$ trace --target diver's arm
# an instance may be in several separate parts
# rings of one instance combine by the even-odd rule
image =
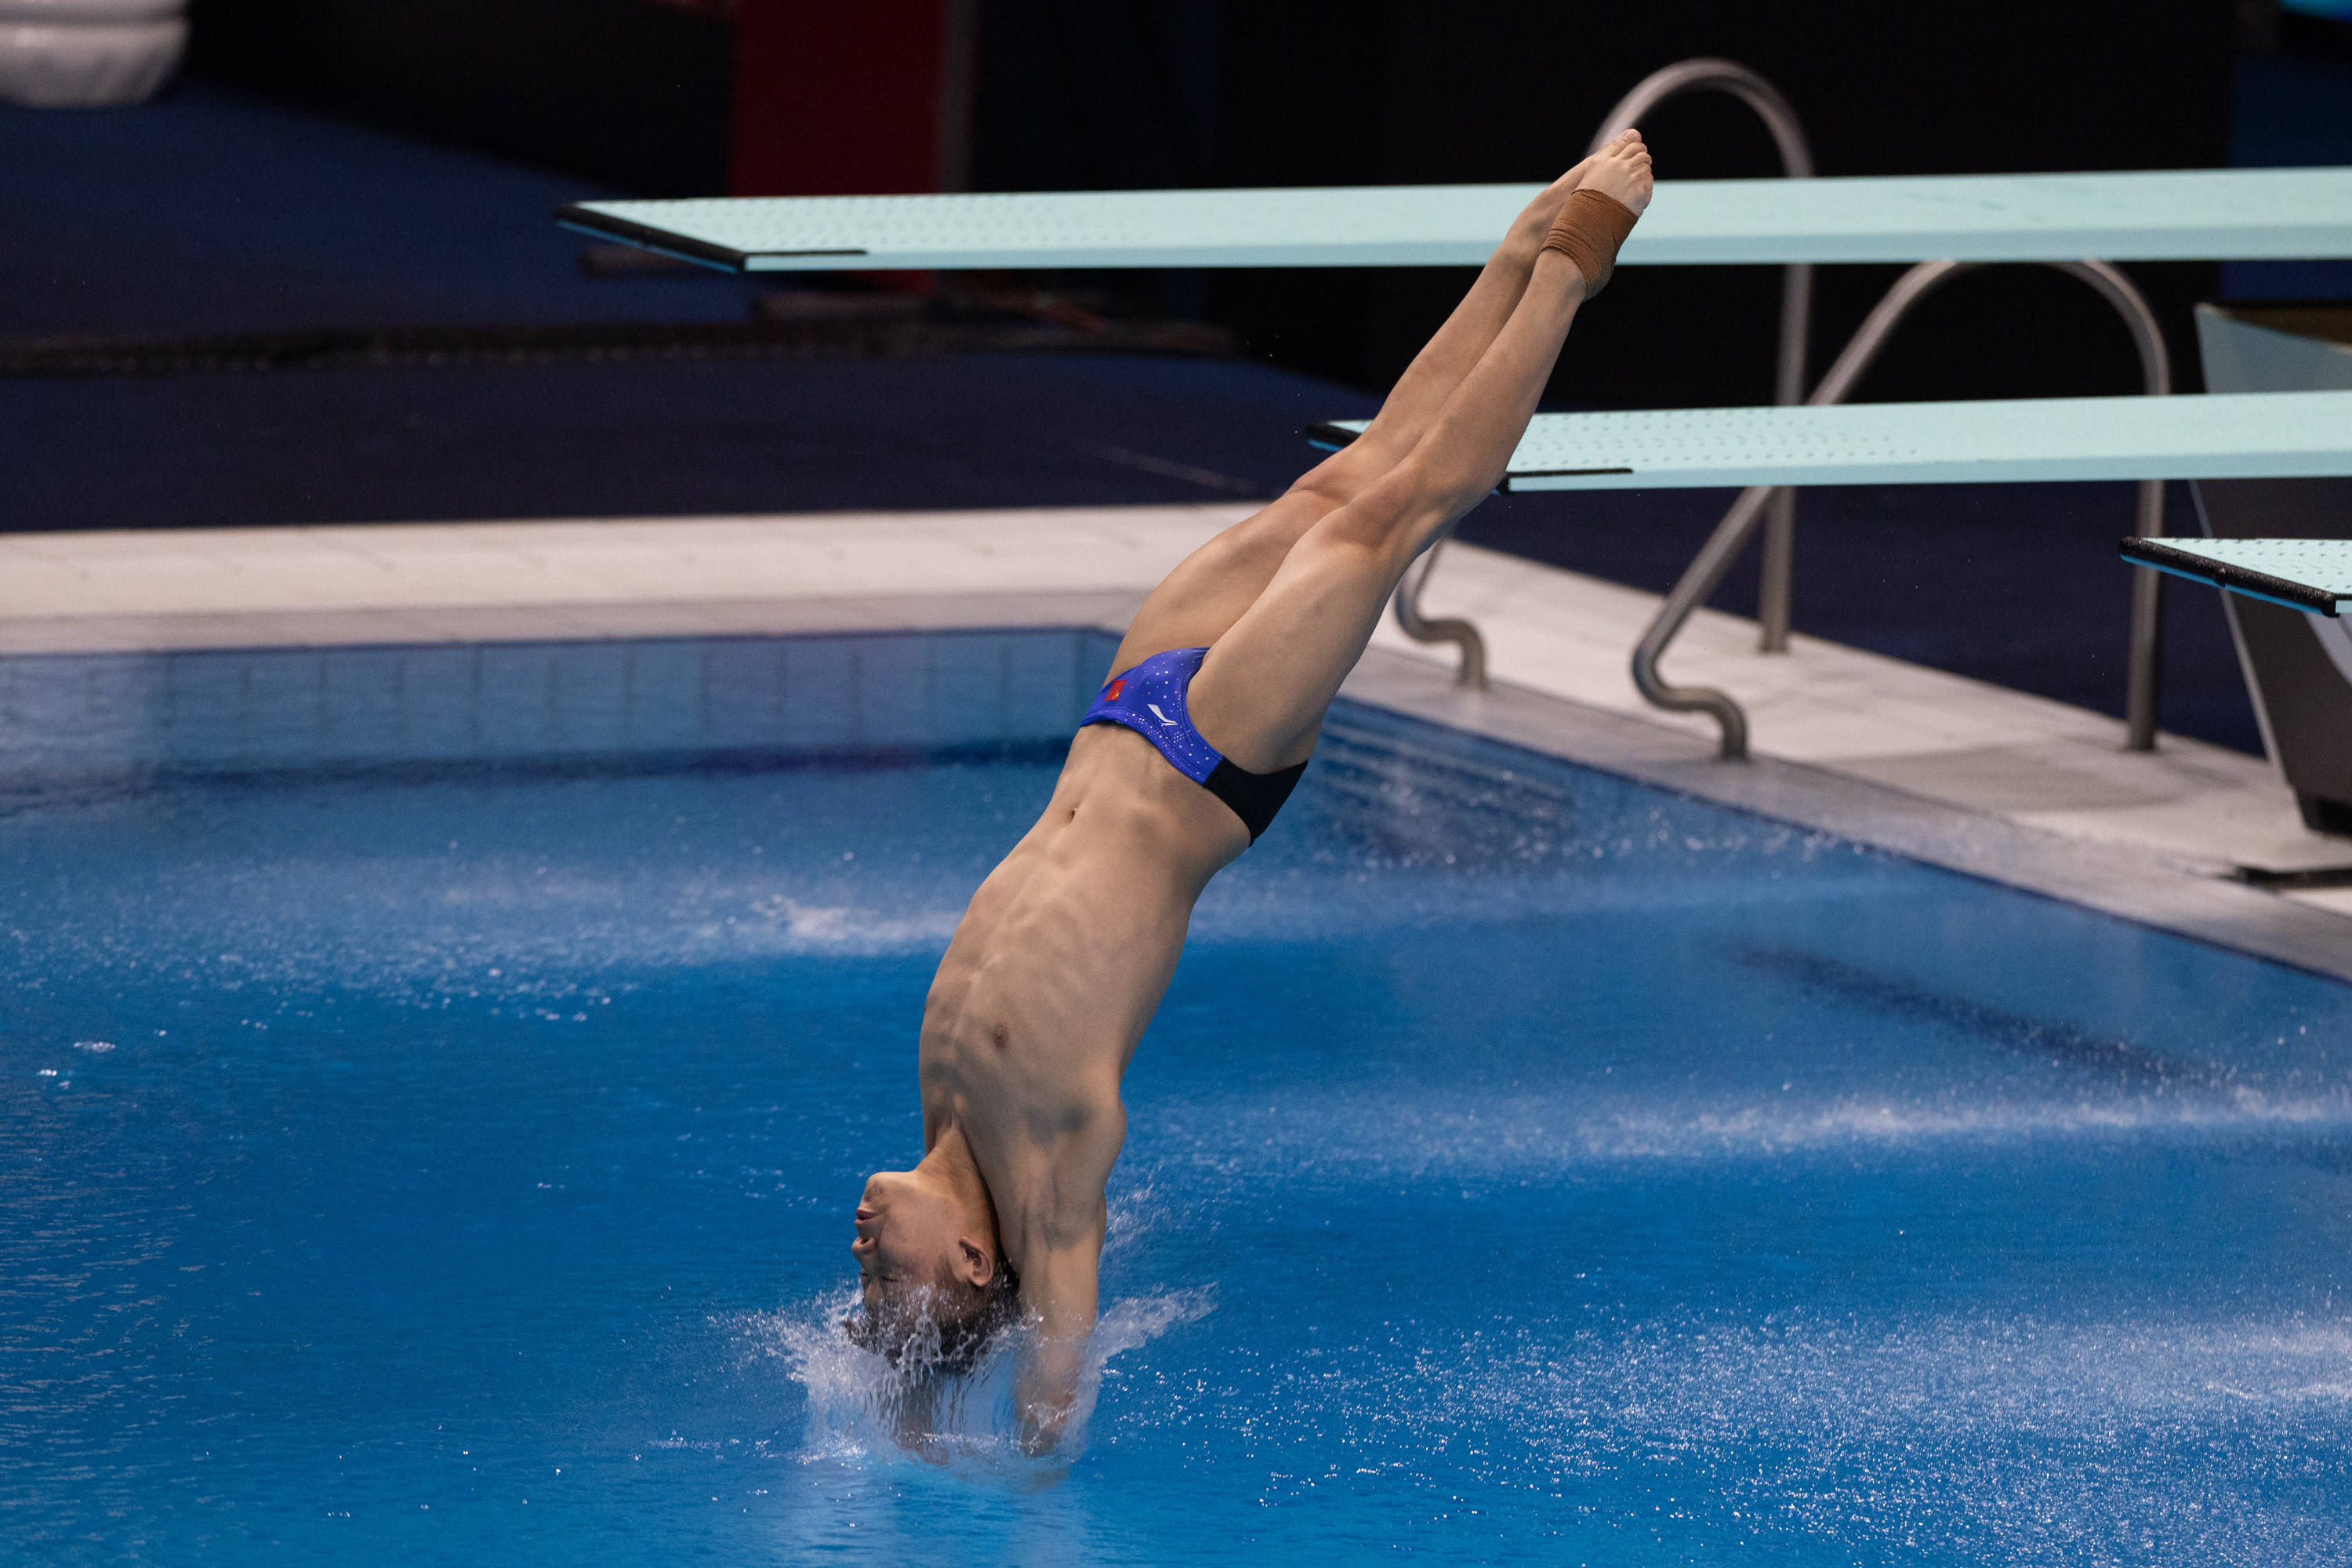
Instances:
[[[1098,1309],[1098,1267],[1108,1227],[1107,1185],[1126,1138],[1126,1114],[1118,1091],[1125,1053],[1110,1055],[1117,1037],[1069,1053],[1051,1096],[1044,1096],[1029,1127],[1051,1132],[1008,1177],[997,1203],[1001,1239],[1016,1277],[1029,1336],[1013,1382],[1014,1411],[1021,1444],[1031,1454],[1046,1454],[1062,1440],[1076,1407]],[[1128,1042],[1140,1034],[1157,993],[1148,997]],[[1074,1018],[1060,1034],[1083,1040]]]
[[[1013,1415],[1021,1430],[1021,1445],[1030,1453],[1048,1453],[1061,1439],[1077,1404],[1077,1382],[1087,1368],[1087,1341],[1093,1335],[1103,1258],[1103,1236],[1111,1218],[1102,1193],[1127,1132],[1127,1114],[1116,1099],[1046,1168],[1050,1174],[1026,1225],[1017,1225],[1013,1267],[1021,1270],[1021,1303],[1030,1318],[1030,1342],[1013,1380]]]
[[[1060,1441],[1075,1406],[1098,1304],[1098,1266],[1104,1229],[1100,1214],[1087,1234],[1025,1261],[1020,1281],[1024,1303],[1033,1317],[1034,1336],[1016,1375],[1013,1398],[1023,1448],[1034,1455],[1049,1451]]]

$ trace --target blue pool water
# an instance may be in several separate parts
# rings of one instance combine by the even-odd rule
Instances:
[[[992,1384],[935,1415],[954,1439],[929,1460],[897,1448],[888,1382],[830,1327],[848,1302],[847,1210],[866,1173],[919,1152],[912,1047],[922,991],[965,897],[1046,796],[1055,740],[1108,648],[1085,633],[1033,636],[8,662],[0,671],[0,741],[19,762],[0,800],[0,1559],[33,1563],[1358,1563],[1398,1557],[1591,1563],[2344,1563],[2352,1549],[2352,988],[1386,715],[1344,708],[1281,824],[1215,886],[1126,1088],[1132,1131],[1111,1193],[1104,1375],[1081,1448],[1061,1469],[1006,1458]]]

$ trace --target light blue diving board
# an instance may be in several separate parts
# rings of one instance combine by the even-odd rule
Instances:
[[[943,195],[731,198],[572,203],[556,215],[567,226],[737,271],[1479,265],[1538,188],[1533,184]],[[2352,257],[2352,167],[2251,170],[1660,182],[1654,203],[1620,258],[1625,266],[1961,261],[2286,259]]]
[[[2331,616],[2352,613],[2352,540],[2263,539],[2126,539],[2119,549],[2126,560],[2242,595]]]
[[[1502,488],[1509,491],[2193,479],[2242,479],[2352,475],[2352,391],[2331,391],[1728,408],[1538,415],[1511,458]],[[1353,440],[1368,421],[1318,424],[1307,433],[1317,445],[1334,447]]]

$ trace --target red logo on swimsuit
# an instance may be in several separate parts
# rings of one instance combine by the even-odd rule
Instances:
[[[1118,700],[1126,684],[1125,677],[1112,680],[1106,688],[1103,698],[1107,700],[1115,701]]]

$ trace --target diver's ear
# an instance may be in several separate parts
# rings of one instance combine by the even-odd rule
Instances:
[[[975,1288],[985,1289],[995,1278],[996,1267],[993,1253],[967,1237],[958,1240],[957,1274]]]

